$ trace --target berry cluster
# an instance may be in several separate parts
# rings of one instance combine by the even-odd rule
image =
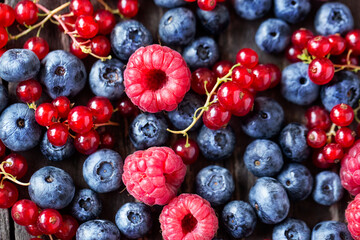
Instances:
[[[214,7],[215,9],[217,3],[221,3],[227,1],[225,0],[185,0],[183,1],[189,2],[193,2],[197,1],[198,7],[203,10],[206,11],[210,11],[214,10]]]

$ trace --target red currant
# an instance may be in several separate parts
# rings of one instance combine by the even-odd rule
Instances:
[[[332,167],[335,164],[327,162],[322,151],[322,149],[321,149],[314,151],[314,152],[312,156],[312,161],[315,166],[319,168],[324,169]]]
[[[28,169],[28,165],[26,159],[21,155],[17,153],[11,153],[3,159],[3,162],[7,162],[4,165],[4,171],[14,176],[18,179],[22,178],[26,173]]]
[[[127,96],[122,96],[117,105],[118,110],[119,114],[125,117],[135,116],[139,113],[139,109],[135,106]]]
[[[61,16],[60,19],[62,20],[68,31],[68,32],[72,32],[75,31],[75,27],[76,17],[72,16]],[[62,25],[60,23],[58,26],[60,31],[64,32],[65,31]]]
[[[79,39],[79,37],[77,40],[78,42],[73,41],[70,45],[70,52],[74,55],[78,57],[80,59],[82,59],[88,56],[90,54],[83,52],[83,50],[81,48],[80,43],[81,43],[83,39]]]
[[[265,66],[269,68],[271,73],[271,83],[270,88],[272,88],[276,86],[280,83],[281,79],[281,71],[280,71],[279,67],[274,64],[265,64]]]
[[[42,92],[42,88],[39,82],[35,80],[31,79],[29,80],[23,81],[18,84],[16,88],[16,94],[18,98],[22,101],[26,103],[31,103],[36,101],[40,99]]]
[[[225,60],[215,63],[212,69],[213,72],[215,73],[216,77],[221,78],[228,74],[233,65],[233,63],[229,61]]]
[[[93,153],[98,149],[100,142],[100,138],[98,133],[93,129],[90,130],[90,131],[83,134],[77,134],[74,141],[75,148],[76,148],[78,152],[83,153],[81,154],[89,155]]]
[[[300,28],[302,29],[297,30],[292,34],[291,41],[293,45],[297,48],[301,50],[307,47],[308,41],[313,38],[313,33],[309,30],[304,28]]]
[[[347,33],[345,39],[347,44],[347,48],[350,50],[352,50],[352,53],[355,55],[360,55],[360,30],[358,29],[354,30],[352,30]]]
[[[343,156],[343,150],[340,144],[334,143],[329,143],[324,147],[322,151],[324,155],[325,160],[330,163],[335,163],[340,162]]]
[[[62,224],[60,228],[56,234],[55,232],[55,236],[60,239],[63,240],[71,240],[76,234],[77,228],[78,230],[79,225],[76,219],[71,216],[67,215],[63,215],[65,216],[62,216]]]
[[[15,13],[14,9],[10,6],[6,4],[2,3],[0,3],[0,26],[3,27],[8,27],[12,25],[15,19]]]
[[[353,108],[348,105],[343,103],[341,104],[335,105],[332,109],[330,113],[330,117],[332,122],[338,126],[342,127],[347,126],[351,124],[354,118],[354,113]]]
[[[92,16],[82,15],[78,17],[75,23],[75,29],[80,36],[80,37],[87,38],[92,38],[96,36],[98,32],[99,29],[98,24],[97,24]]]
[[[0,26],[0,48],[2,48],[7,44],[8,40],[8,34],[5,28]]]
[[[339,56],[338,55],[337,62],[342,65],[346,65],[348,64],[347,59],[348,61],[347,56],[347,54],[344,53]],[[353,65],[358,66],[360,62],[359,63],[359,59],[358,56],[354,56],[352,53],[349,58],[350,64]]]
[[[221,128],[226,126],[229,122],[231,118],[231,112],[225,109],[218,103],[214,103],[209,106],[208,110],[204,112],[203,117],[203,121],[205,126],[208,128],[213,130],[217,130]]]
[[[34,224],[30,225],[27,225],[26,228],[25,228],[28,233],[33,236],[39,236],[44,234],[39,230],[39,229],[37,225],[38,224]]]
[[[238,85],[243,88],[249,88],[251,85],[253,81],[253,75],[249,72],[247,68],[240,66],[239,67],[235,67],[233,70],[231,78],[232,78],[232,81]]]
[[[36,5],[33,1],[28,0],[25,0],[18,2],[15,7],[15,15],[16,21],[20,24],[29,26],[32,25],[37,22],[38,18],[38,9]]]
[[[91,111],[92,114],[94,118],[94,123],[105,123],[109,121],[113,113],[113,107],[109,99],[105,97],[97,96],[96,96],[89,100],[87,106]]]
[[[82,15],[87,15],[92,16],[93,14],[93,6],[89,0],[72,0],[69,7],[71,12],[76,16],[78,17]]]
[[[343,53],[346,49],[346,43],[345,39],[338,34],[334,34],[336,35],[332,35],[328,36],[328,39],[331,45],[331,49],[330,54],[333,55],[339,55]]]
[[[8,50],[4,48],[0,48],[0,57]]]
[[[313,106],[308,109],[307,110],[305,114],[306,124],[309,129],[316,128],[317,128],[321,129],[325,131],[329,129],[331,125],[331,122],[330,117],[327,111],[323,108],[319,106]]]
[[[101,134],[100,135],[100,148],[113,149],[115,144],[115,138],[111,132],[105,132]]]
[[[351,147],[354,143],[355,139],[355,132],[350,129],[346,127],[342,127],[341,129],[337,130],[335,137],[335,141],[342,146],[342,147],[347,148]]]
[[[327,138],[326,133],[324,130],[315,128],[310,130],[309,131],[307,135],[307,142],[310,147],[315,148],[319,148],[323,147],[326,143]]]
[[[308,70],[308,74],[310,78],[314,83],[319,85],[323,85],[331,81],[334,75],[335,71],[333,63],[328,59],[326,58],[315,58],[310,64]]]
[[[49,46],[46,40],[40,37],[32,37],[26,41],[23,47],[24,49],[28,49],[34,52],[40,60],[44,58],[49,52]]]
[[[105,35],[110,34],[114,27],[116,23],[116,20],[114,15],[109,11],[104,9],[100,9],[95,12],[94,17],[95,21],[98,23],[99,29],[99,33]]]
[[[69,113],[71,109],[71,104],[70,100],[66,97],[65,96],[61,96],[56,98],[52,101],[53,106],[57,109],[58,114],[60,118],[67,118]]]
[[[286,49],[285,53],[286,59],[292,63],[299,62],[301,62],[301,60],[297,57],[302,54],[302,51],[296,47],[294,46],[290,46]]]
[[[18,224],[22,226],[28,226],[26,225],[36,224],[39,213],[38,207],[35,203],[31,201],[26,199],[22,199],[22,200],[17,201],[13,206],[11,210],[11,215],[14,221]]]
[[[206,88],[209,93],[212,90],[216,83],[217,79],[215,73],[210,70],[206,68],[199,68],[192,73],[191,80],[191,86],[192,90],[201,95],[202,95],[206,94],[205,87],[205,81],[206,83]]]
[[[138,0],[119,0],[117,6],[119,11],[121,15],[127,18],[131,18],[135,16],[138,12],[139,5]]]
[[[269,88],[271,84],[272,76],[270,69],[265,65],[260,64],[258,65],[252,69],[252,73],[254,77],[254,82],[253,80],[252,87],[253,87],[255,91],[263,91]]]
[[[93,127],[93,116],[91,111],[88,107],[82,106],[78,106],[76,107],[75,107],[69,112],[68,117],[68,121],[70,129],[77,133],[78,133],[82,134],[90,131]]]
[[[67,141],[69,134],[68,128],[62,123],[56,123],[52,125],[51,125],[47,131],[47,136],[49,141],[52,145],[60,147],[65,145]]]
[[[205,11],[212,11],[216,6],[216,0],[197,0],[197,1],[199,8]]]
[[[39,230],[45,234],[54,234],[58,232],[62,225],[62,217],[60,213],[57,210],[53,209],[45,209],[40,212],[40,213],[37,220],[37,225]]]
[[[49,126],[55,122],[58,117],[58,113],[56,108],[50,103],[42,103],[36,108],[35,113],[35,119],[38,124],[42,126]]]
[[[188,140],[188,146],[186,146],[186,138],[180,138],[174,143],[173,147],[172,147],[176,154],[180,156],[185,164],[188,165],[193,164],[198,159],[199,153],[199,149],[198,145],[195,140],[189,139]]]
[[[108,38],[104,36],[100,35],[95,37],[91,40],[91,51],[96,55],[101,57],[105,57],[108,56],[111,50],[111,44]]]
[[[2,208],[6,209],[12,207],[17,200],[18,198],[18,191],[15,185],[14,184],[7,181],[3,181],[2,186],[0,183],[0,208]]]
[[[4,156],[6,151],[6,147],[0,139],[0,158]]]
[[[331,44],[327,37],[323,36],[316,36],[308,41],[307,48],[308,52],[312,55],[319,58],[325,57],[326,55],[330,53],[331,49]]]
[[[253,50],[249,48],[243,48],[237,53],[236,58],[236,62],[247,68],[254,68],[258,63],[258,54]]]

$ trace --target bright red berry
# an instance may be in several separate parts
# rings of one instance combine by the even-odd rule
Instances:
[[[71,109],[71,104],[70,100],[66,97],[65,96],[61,96],[56,98],[52,101],[52,103],[57,110],[59,117],[63,118],[67,118],[69,113]]]
[[[115,17],[110,11],[103,9],[99,9],[94,14],[94,18],[96,23],[97,21],[99,28],[99,34],[101,34],[105,35],[110,34],[114,27],[116,23],[116,21]]]
[[[82,59],[88,56],[90,54],[85,52],[81,49],[81,42],[86,41],[83,39],[77,38],[77,41],[79,42],[73,41],[70,45],[70,52],[74,55],[78,57],[80,59]],[[84,45],[85,46],[88,44]]]
[[[82,15],[87,15],[92,16],[93,14],[93,6],[89,0],[72,0],[69,7],[71,12],[77,17],[81,16]]]
[[[39,229],[37,225],[38,224],[34,224],[30,225],[27,225],[26,228],[25,228],[28,233],[33,236],[39,236],[44,234],[39,230]]]
[[[16,94],[19,99],[20,100],[26,103],[31,103],[36,101],[40,99],[42,93],[42,89],[41,85],[38,81],[31,79],[29,80],[23,81],[18,84],[16,88]]]
[[[253,75],[248,70],[248,69],[242,66],[239,66],[234,68],[232,74],[231,79],[232,77],[232,82],[237,84],[238,85],[243,88],[249,88],[251,85],[253,81]]]
[[[216,0],[197,0],[197,1],[199,8],[205,11],[212,11],[216,6]]]
[[[324,57],[328,54],[330,53],[331,49],[332,46],[327,37],[323,36],[316,36],[308,41],[307,47],[308,53],[318,58],[320,58]]]
[[[188,145],[186,145],[186,138],[179,138],[174,144],[172,148],[176,154],[180,156],[185,164],[188,165],[193,164],[198,159],[199,153],[199,149],[198,145],[195,140],[189,139],[188,140]]]
[[[307,143],[310,147],[315,148],[319,148],[323,147],[326,143],[327,138],[326,133],[325,131],[320,129],[315,128],[310,130],[309,131],[307,137]]]
[[[347,48],[350,50],[352,50],[352,53],[355,55],[360,55],[360,30],[358,29],[354,29],[356,30],[352,30],[347,33],[345,39],[347,44]]]
[[[331,45],[331,49],[330,54],[333,55],[339,55],[343,53],[346,49],[346,43],[345,39],[338,34],[334,34],[336,35],[332,35],[328,36],[328,39]]]
[[[81,133],[80,134],[88,132],[93,128],[93,115],[91,111],[88,107],[82,106],[79,106],[72,108],[68,115],[68,121],[70,129],[77,133]]]
[[[338,126],[342,127],[347,126],[351,124],[354,118],[354,113],[353,108],[348,105],[343,103],[341,104],[335,105],[332,109],[330,113],[330,117],[332,122]]]
[[[280,83],[281,79],[281,71],[277,65],[273,64],[265,64],[265,66],[269,68],[271,73],[271,83],[270,88],[272,88],[276,86]]]
[[[340,144],[334,143],[330,143],[326,145],[325,145],[322,151],[327,162],[331,163],[335,163],[340,162],[344,154],[343,149]]]
[[[4,165],[4,171],[14,176],[18,179],[22,178],[26,173],[28,169],[28,165],[26,159],[21,155],[17,153],[11,153],[3,159],[3,162],[7,162]]]
[[[205,85],[206,83],[206,88],[209,93],[212,90],[215,85],[217,80],[216,76],[214,72],[206,68],[199,68],[192,73],[191,78],[191,86],[192,90],[201,95],[207,94],[206,93],[205,89]]]
[[[96,96],[89,100],[87,106],[91,111],[92,114],[94,118],[94,123],[105,123],[109,121],[113,113],[113,107],[109,99],[105,97],[97,96]]]
[[[215,73],[216,77],[222,78],[223,77],[227,74],[228,74],[230,70],[234,64],[232,62],[225,60],[221,61],[220,61],[214,64],[213,68],[212,66],[212,71]]]
[[[331,81],[334,75],[335,71],[333,63],[328,59],[326,58],[315,58],[310,64],[308,70],[308,74],[310,78],[314,83],[319,85],[323,85]]]
[[[49,52],[49,46],[46,40],[40,37],[32,37],[26,41],[23,47],[24,49],[28,49],[34,52],[40,60],[44,58]]]
[[[85,133],[80,133],[76,135],[74,141],[74,145],[78,152],[83,153],[81,154],[89,155],[95,152],[98,148],[100,144],[100,137],[96,130],[92,129],[91,130]]]
[[[117,6],[119,11],[121,15],[127,18],[131,18],[135,16],[138,12],[139,5],[138,0],[119,0]]]
[[[47,131],[47,136],[49,141],[52,145],[60,147],[65,145],[67,141],[69,134],[68,128],[62,123],[55,123],[50,126]]]
[[[98,35],[91,40],[91,49],[92,53],[98,56],[104,57],[108,56],[111,50],[111,44],[108,38],[102,35]]]
[[[63,240],[71,240],[76,234],[77,228],[78,230],[79,225],[76,219],[71,216],[67,215],[63,215],[65,216],[62,216],[62,224],[60,228],[56,234],[55,232],[55,236],[60,239]]]
[[[331,122],[329,114],[325,109],[319,106],[313,106],[308,109],[307,110],[305,114],[306,124],[309,129],[316,128],[318,128],[326,131],[327,130],[330,128],[331,124]]]
[[[358,216],[360,205],[360,195],[357,195],[354,200],[349,203],[347,207],[345,212],[345,216],[347,224],[347,227],[352,236],[353,239],[358,240],[360,239],[360,232],[359,227],[360,223],[359,214]]]
[[[60,18],[64,24],[67,29],[67,31],[71,32],[75,31],[75,27],[76,17],[72,16],[61,16]],[[65,31],[64,28],[60,23],[58,26],[60,31],[64,32]]]
[[[115,144],[115,139],[114,135],[110,132],[105,132],[100,134],[100,148],[113,149]]]
[[[226,126],[229,122],[231,118],[231,112],[222,107],[219,103],[215,103],[210,105],[208,110],[204,112],[203,117],[203,121],[205,126],[210,129],[215,130],[217,130],[221,128]]]
[[[6,147],[0,139],[0,158],[4,156],[6,151]]]
[[[301,62],[301,60],[297,57],[302,54],[302,50],[301,50],[298,48],[294,46],[290,46],[286,49],[285,53],[286,59],[292,63],[299,62]]]
[[[42,103],[36,108],[35,113],[35,119],[38,124],[42,126],[49,126],[55,122],[57,121],[58,115],[57,109],[50,103]]]
[[[0,26],[0,48],[2,48],[7,44],[8,40],[8,34],[5,28]]]
[[[252,69],[252,73],[254,77],[254,79],[252,85],[255,91],[263,91],[269,88],[271,85],[272,76],[271,71],[266,65],[260,64],[259,64]]]
[[[45,210],[41,211],[38,217],[37,221],[37,225],[40,231],[44,233],[45,234],[54,234],[58,232],[62,225],[62,217],[60,213],[57,210],[53,209],[43,209]]]
[[[322,151],[324,149],[318,149],[313,153],[312,158],[312,163],[317,167],[323,169],[329,168],[333,166],[334,164],[335,163],[330,163],[326,160]]]
[[[360,156],[360,141],[356,141],[354,145],[348,150],[348,152],[342,160],[341,162],[341,166],[339,174],[340,176],[341,182],[344,188],[352,195],[358,195],[360,192],[360,160],[359,162]]]
[[[18,199],[18,191],[15,185],[14,184],[7,181],[3,181],[1,185],[0,183],[0,208],[2,208],[6,209],[12,207],[14,204]]]
[[[3,27],[8,27],[12,25],[15,19],[15,13],[14,9],[10,6],[6,4],[2,3],[0,3],[0,26]]]
[[[343,147],[345,148],[349,148],[350,147],[354,144],[355,140],[355,132],[350,129],[346,127],[342,127],[341,129],[337,130],[335,137],[335,141]]]
[[[135,116],[139,113],[139,109],[135,106],[127,96],[122,96],[117,105],[118,110],[119,114],[125,117]]]
[[[291,41],[293,45],[297,48],[301,50],[307,47],[308,41],[313,38],[313,34],[310,30],[302,28],[298,30],[297,30],[292,34]]]
[[[247,68],[254,68],[258,63],[258,54],[253,50],[249,48],[244,48],[240,50],[239,51],[236,56],[236,62]]]
[[[24,0],[19,2],[18,2],[14,9],[15,11],[15,17],[18,23],[20,24],[29,26],[32,25],[37,22],[38,18],[38,9],[36,5],[33,1],[28,0]]]
[[[97,24],[92,16],[82,15],[78,17],[75,23],[75,29],[82,38],[92,38],[96,36],[98,32],[99,29],[98,24]]]
[[[16,223],[20,225],[25,226],[33,224],[36,224],[39,213],[38,207],[35,203],[31,201],[26,199],[22,199],[22,200],[17,201],[13,206],[11,210],[11,215],[13,219]]]

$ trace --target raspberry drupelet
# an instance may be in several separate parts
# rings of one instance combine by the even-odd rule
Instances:
[[[341,168],[339,173],[341,180],[341,182],[344,188],[349,191],[350,194],[355,196],[356,195],[360,193],[360,141],[357,141],[350,149],[341,162]]]
[[[359,229],[360,220],[358,216],[358,215],[360,208],[360,195],[357,195],[353,201],[349,203],[345,212],[346,222],[347,220],[348,225],[348,229],[352,236],[355,240],[359,240],[360,238],[360,227]]]

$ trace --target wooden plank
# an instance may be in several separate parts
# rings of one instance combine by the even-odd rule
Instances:
[[[0,209],[0,239],[10,239],[10,233],[9,216],[9,210],[7,209]]]

